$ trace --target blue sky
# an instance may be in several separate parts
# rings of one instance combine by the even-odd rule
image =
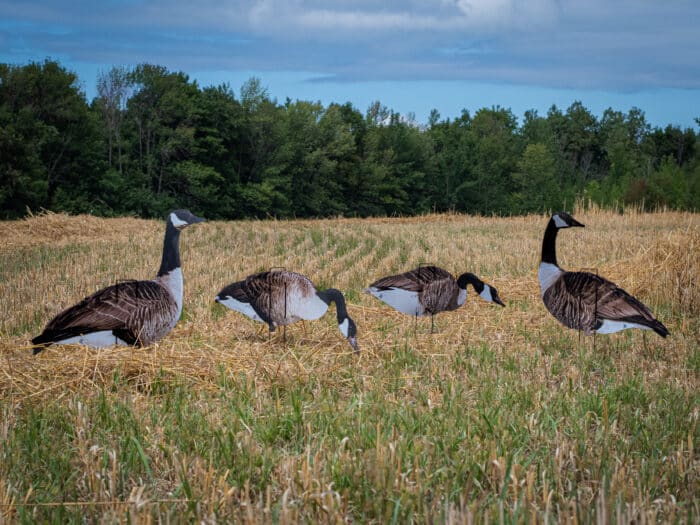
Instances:
[[[94,97],[97,73],[116,65],[132,66],[146,61],[186,73],[202,86],[227,82],[236,91],[249,76],[258,76],[272,97],[343,103],[350,100],[362,113],[375,100],[405,115],[411,112],[423,124],[434,107],[446,119],[494,105],[510,108],[519,119],[528,108],[544,114],[553,103],[564,110],[577,99],[598,116],[608,107],[622,111],[639,106],[653,126],[670,124],[697,128],[693,118],[700,117],[700,8],[698,0],[388,0],[382,1],[360,0],[187,0],[0,0],[0,62],[20,64],[52,57],[79,75],[88,98]]]

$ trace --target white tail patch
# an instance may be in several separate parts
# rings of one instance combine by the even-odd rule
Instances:
[[[102,348],[114,346],[114,345],[129,346],[127,343],[118,337],[110,330],[105,330],[72,337],[57,341],[53,344],[79,344],[88,346],[94,348]]]
[[[559,277],[563,272],[557,265],[549,263],[541,262],[539,268],[538,273],[538,277],[541,289],[541,293],[543,296],[546,291]]]
[[[597,329],[596,332],[602,334],[608,334],[613,333],[627,329],[634,328],[638,328],[642,329],[651,330],[650,327],[634,323],[622,321],[618,321],[606,319],[603,322],[600,328]]]
[[[256,312],[253,308],[250,303],[241,302],[229,296],[224,297],[218,296],[217,295],[216,299],[219,303],[235,311],[242,313],[252,319],[256,321],[264,322]]]
[[[418,292],[409,291],[398,288],[391,288],[387,290],[383,290],[373,287],[366,289],[370,294],[376,297],[398,311],[413,316],[421,316],[426,315],[424,307],[419,302]]]

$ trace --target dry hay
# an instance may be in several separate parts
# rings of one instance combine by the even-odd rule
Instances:
[[[637,245],[635,252],[626,257],[592,270],[613,281],[633,295],[642,297],[652,310],[656,310],[659,304],[665,303],[672,307],[673,313],[681,315],[692,315],[700,313],[700,226],[684,221],[682,214],[678,214],[678,223],[688,225],[675,230],[665,231]]]
[[[683,232],[674,232],[665,237],[654,242],[649,248],[647,253],[642,254],[630,270],[634,269],[639,272],[640,288],[648,291],[652,295],[671,295],[663,300],[670,302],[678,313],[700,314],[700,228],[689,228]]]
[[[408,219],[332,219],[316,221],[267,221],[211,222],[185,232],[182,245],[185,276],[185,315],[173,332],[158,344],[143,349],[119,348],[92,350],[77,346],[51,347],[38,356],[31,356],[30,333],[17,333],[0,339],[0,352],[5,362],[0,373],[0,395],[21,402],[39,402],[76,393],[90,396],[103,389],[128,387],[137,395],[153,395],[158,389],[182,383],[211,392],[226,378],[243,376],[261,389],[307,381],[312,377],[339,390],[352,389],[352,382],[371,379],[388,354],[408,344],[419,355],[440,356],[483,344],[502,357],[513,351],[537,354],[543,330],[564,330],[547,314],[540,300],[536,273],[541,237],[547,217],[486,218],[457,215],[433,215]],[[656,312],[660,304],[668,304],[680,316],[697,312],[700,289],[697,252],[700,245],[700,220],[697,215],[676,213],[619,215],[597,210],[575,214],[588,227],[559,236],[561,267],[577,270],[598,262],[595,270],[644,300]],[[358,339],[363,353],[356,357],[338,331],[332,309],[322,320],[306,323],[306,333],[298,323],[288,328],[286,344],[279,334],[270,339],[257,331],[261,325],[212,303],[214,295],[224,284],[258,270],[280,265],[310,275],[317,282],[355,292],[348,309],[359,327]],[[156,269],[161,247],[162,222],[46,214],[14,223],[0,223],[0,255],[7,254],[18,241],[29,246],[60,242],[80,244],[113,235],[115,274],[120,277],[148,278]],[[430,319],[414,320],[359,292],[373,279],[426,262],[436,263],[455,273],[472,271],[497,288],[508,308],[484,303],[471,292],[465,307],[436,317],[438,333],[430,335]],[[52,297],[50,310],[42,293],[55,286],[63,269],[46,267],[39,283],[21,275],[8,288],[16,299],[0,305],[2,317],[14,319],[9,328],[46,322],[52,314],[113,279],[96,265],[94,253],[76,254],[64,264],[75,267],[59,297]],[[137,237],[144,248],[134,269],[129,245]],[[26,312],[9,312],[7,304],[32,304]],[[376,256],[384,243],[393,243],[386,253]],[[354,237],[357,241],[340,250],[341,243]],[[673,319],[662,319],[674,334]]]
[[[105,219],[87,215],[70,216],[66,214],[43,211],[36,215],[31,215],[19,221],[0,221],[0,249],[48,244],[55,245],[61,244],[86,242],[99,239],[125,238],[140,233],[148,221],[133,218]]]
[[[118,347],[99,350],[76,345],[51,346],[35,357],[26,339],[12,338],[0,341],[0,350],[5,362],[0,373],[0,396],[22,403],[32,403],[59,399],[64,396],[97,394],[102,389],[130,389],[135,394],[154,394],[159,389],[180,383],[199,390],[216,391],[220,382],[228,378],[245,376],[261,392],[273,387],[305,383],[311,378],[340,391],[351,391],[353,382],[373,373],[375,367],[380,366],[381,356],[408,342],[415,351],[426,356],[448,355],[449,348],[469,344],[489,343],[495,349],[511,339],[506,333],[510,326],[498,322],[504,320],[501,308],[477,303],[472,296],[471,305],[461,311],[436,317],[437,334],[430,334],[430,319],[414,320],[380,305],[350,305],[348,309],[360,328],[361,354],[355,354],[339,332],[332,312],[324,320],[288,326],[285,342],[280,329],[268,338],[266,326],[261,333],[259,324],[229,310],[219,321],[202,321],[196,328],[190,323],[181,323],[163,340],[146,348]]]

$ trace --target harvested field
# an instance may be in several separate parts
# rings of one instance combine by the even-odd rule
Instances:
[[[32,357],[30,340],[54,314],[100,288],[126,278],[152,278],[159,266],[164,222],[46,214],[0,225],[0,444],[0,516],[9,521],[125,521],[350,522],[373,523],[504,521],[512,522],[613,521],[618,522],[699,521],[700,511],[700,214],[668,212],[649,214],[580,209],[574,214],[587,228],[563,231],[558,238],[559,263],[563,268],[595,270],[645,302],[672,333],[667,339],[637,330],[594,338],[582,336],[556,323],[541,303],[536,273],[546,216],[500,218],[442,215],[395,219],[210,222],[189,228],[180,236],[185,288],[183,317],[171,334],[151,347],[92,350],[78,346],[52,347]],[[338,331],[333,310],[318,321],[288,326],[286,340],[257,333],[262,325],[213,303],[221,286],[272,266],[306,273],[319,286],[343,289],[357,327],[361,354],[355,356]],[[437,264],[456,274],[470,270],[498,289],[506,309],[482,301],[471,289],[464,308],[436,316],[437,333],[430,335],[430,320],[403,316],[361,291],[374,279],[427,263]]]

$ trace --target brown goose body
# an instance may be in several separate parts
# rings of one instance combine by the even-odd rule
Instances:
[[[157,341],[169,333],[178,321],[182,310],[183,282],[179,252],[179,239],[180,231],[191,224],[204,221],[187,210],[177,210],[170,213],[167,218],[161,266],[157,275],[153,280],[126,280],[99,290],[81,301],[57,314],[45,327],[41,334],[32,339],[35,354],[52,344],[83,344],[98,348],[116,345],[126,345],[145,346]]]
[[[256,273],[226,286],[216,295],[216,301],[233,310],[244,314],[254,320],[263,322],[268,324],[270,331],[274,331],[277,326],[284,326],[300,320],[314,320],[323,316],[327,311],[331,302],[335,303],[339,329],[355,351],[359,352],[356,337],[356,325],[348,314],[343,294],[338,290],[331,288],[324,291],[318,291],[310,279],[299,273],[283,270]]]
[[[426,266],[417,268],[400,274],[383,277],[369,285],[368,289],[369,293],[381,299],[387,297],[387,292],[399,290],[415,294],[415,301],[408,305],[399,304],[397,310],[417,316],[433,315],[440,312],[454,310],[460,307],[466,300],[466,289],[460,289],[455,278],[450,272],[435,266]],[[464,291],[460,297],[460,290]]]
[[[470,273],[463,273],[456,280],[450,272],[435,266],[424,266],[399,274],[381,278],[369,285],[364,291],[376,297],[398,311],[416,317],[431,316],[431,333],[434,329],[434,315],[442,312],[455,310],[465,303],[467,296],[467,287],[470,283],[483,299],[504,306],[498,295],[497,290]]]
[[[565,326],[583,331],[587,336],[596,331],[600,334],[627,328],[650,328],[664,337],[669,333],[666,329],[643,303],[609,280],[588,272],[565,272],[543,293],[543,300],[549,312]]]
[[[243,303],[249,304],[257,314],[260,319],[266,322],[270,322],[275,326],[284,326],[305,319],[309,320],[318,318],[324,314],[328,307],[317,295],[315,287],[309,278],[299,273],[288,271],[267,271],[251,275],[241,281],[235,282],[222,289],[218,296],[223,297],[229,296]]]
[[[43,332],[33,340],[34,344],[63,341],[74,338],[76,343],[88,334],[105,331],[110,332],[112,336],[105,334],[105,342],[111,337],[113,344],[124,344],[140,346],[146,346],[164,337],[175,326],[179,312],[178,304],[174,296],[161,284],[156,281],[145,281],[131,280],[121,282],[102,289],[56,315],[46,326]]]
[[[643,303],[609,280],[589,272],[570,272],[563,270],[557,265],[555,245],[556,235],[559,228],[584,226],[564,212],[559,212],[550,219],[544,236],[539,274],[543,302],[548,311],[565,326],[582,331],[589,336],[594,332],[606,334],[630,328],[651,329],[664,338],[670,333],[663,324],[655,318],[651,312]]]

